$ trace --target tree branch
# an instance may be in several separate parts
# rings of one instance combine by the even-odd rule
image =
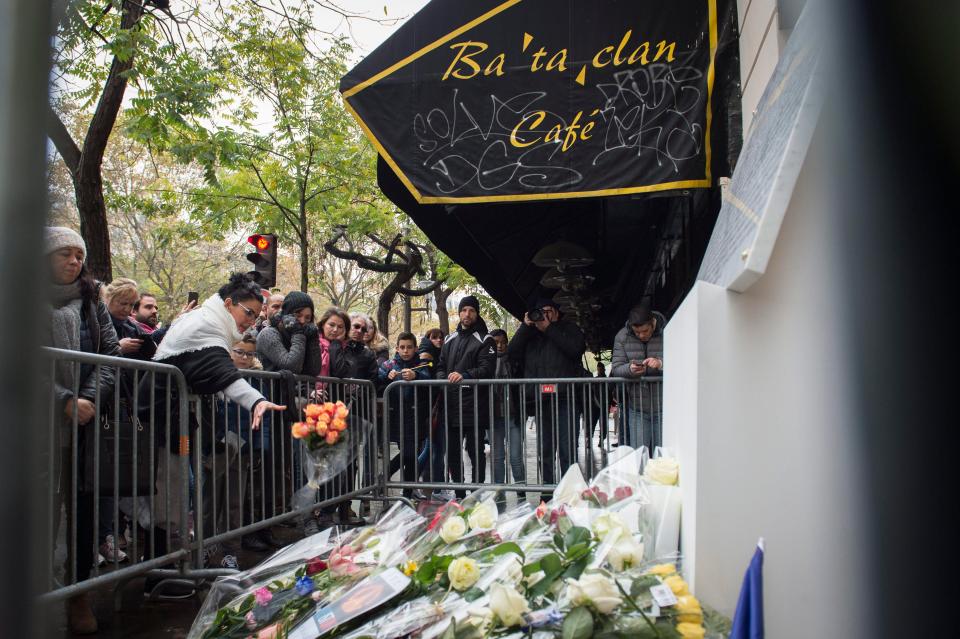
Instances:
[[[58,114],[53,110],[52,106],[48,105],[47,124],[47,132],[49,137],[54,144],[71,174],[75,175],[79,168],[81,152]]]

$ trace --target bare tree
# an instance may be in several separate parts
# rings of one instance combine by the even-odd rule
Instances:
[[[324,248],[330,253],[342,259],[354,261],[360,268],[378,273],[393,274],[391,278],[378,297],[377,310],[377,323],[381,332],[389,338],[390,315],[393,304],[398,294],[416,297],[427,295],[442,285],[443,281],[430,281],[417,288],[411,288],[407,285],[417,276],[426,277],[423,265],[423,248],[399,232],[389,243],[373,233],[366,233],[365,237],[386,253],[381,257],[376,257],[365,254],[355,249],[346,237],[346,227],[338,227],[335,231],[333,237],[324,244]],[[343,239],[348,244],[346,249],[336,246]]]

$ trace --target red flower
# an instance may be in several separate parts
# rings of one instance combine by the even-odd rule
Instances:
[[[633,492],[631,487],[627,486],[620,486],[615,489],[614,496],[614,500],[619,501],[625,499],[632,496]]]
[[[327,570],[328,566],[327,562],[318,557],[310,560],[307,564],[306,569],[306,573],[308,576]]]

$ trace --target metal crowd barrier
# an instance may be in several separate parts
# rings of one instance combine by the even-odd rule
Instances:
[[[522,499],[528,492],[550,493],[568,467],[577,462],[588,480],[605,466],[614,446],[625,445],[651,450],[660,443],[662,432],[662,385],[660,377],[635,380],[615,378],[570,378],[566,379],[525,379],[469,380],[456,384],[441,380],[394,381],[384,389],[383,427],[380,442],[383,460],[391,460],[382,484],[384,491],[454,491],[455,496],[463,496],[467,490],[492,487],[514,492]]]
[[[188,473],[189,436],[186,383],[180,370],[170,365],[43,347],[41,355],[50,363],[45,369],[45,398],[49,406],[40,468],[48,523],[41,540],[50,550],[45,572],[49,589],[40,600],[57,600],[108,584],[118,584],[186,558],[188,485],[177,480]],[[65,414],[66,394],[79,397],[82,382],[91,375],[100,382],[93,390],[93,418],[85,424],[79,423],[79,411],[74,410],[72,419]],[[123,559],[119,552],[104,558],[99,551],[110,534],[116,549],[126,541]],[[73,380],[70,388],[59,385],[65,380]],[[123,524],[127,519],[131,522],[129,531]]]
[[[197,397],[201,425],[193,450],[193,497],[195,539],[193,561],[196,574],[211,576],[225,572],[216,568],[204,570],[205,559],[224,554],[235,554],[237,544],[244,536],[290,520],[300,525],[315,510],[328,510],[345,501],[373,496],[380,488],[376,457],[368,454],[376,449],[373,440],[364,446],[357,436],[347,441],[354,462],[332,480],[324,482],[309,505],[297,507],[292,503],[294,495],[306,485],[308,464],[305,446],[290,436],[290,424],[303,420],[302,408],[309,402],[342,401],[350,408],[350,429],[358,432],[367,425],[372,440],[377,422],[376,390],[371,381],[312,377],[261,371],[245,370],[240,373],[271,402],[289,407],[285,412],[267,412],[259,430],[253,430],[247,410],[220,396]]]

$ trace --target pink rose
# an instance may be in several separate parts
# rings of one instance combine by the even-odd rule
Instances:
[[[272,592],[266,587],[261,587],[254,592],[256,604],[260,606],[264,606],[272,600],[273,596]]]
[[[619,501],[625,499],[633,495],[632,487],[627,486],[616,487],[614,494],[614,500]]]
[[[331,552],[328,561],[328,569],[333,575],[340,576],[348,576],[356,574],[359,570],[353,559],[353,549],[349,546],[345,546]]]
[[[276,639],[278,636],[279,629],[279,624],[274,624],[259,631],[255,638],[260,639]]]

